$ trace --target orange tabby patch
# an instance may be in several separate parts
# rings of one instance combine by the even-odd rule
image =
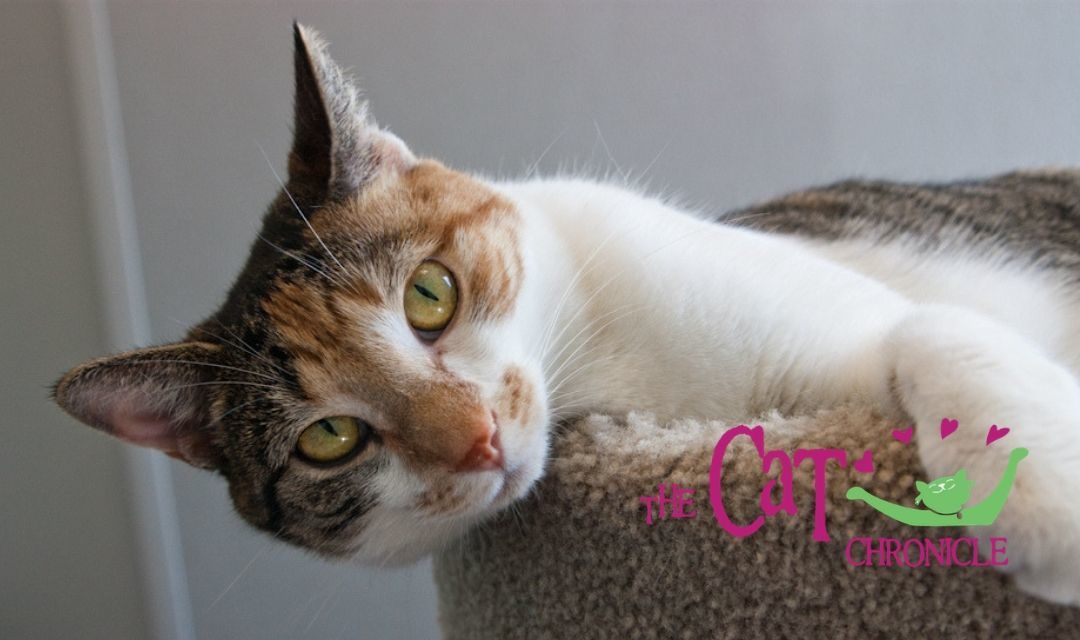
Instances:
[[[473,303],[474,317],[481,319],[495,319],[511,312],[519,290],[523,269],[517,246],[518,215],[511,203],[476,180],[464,174],[451,170],[436,162],[424,161],[403,175],[402,182],[412,209],[430,234],[437,237],[441,248],[459,253],[463,263],[469,266],[469,287],[477,298]]]
[[[513,310],[523,277],[523,265],[518,246],[520,219],[512,203],[479,181],[467,175],[447,168],[436,161],[424,160],[402,174],[387,177],[370,185],[354,199],[316,217],[313,223],[321,236],[343,235],[347,237],[382,237],[391,232],[402,233],[421,246],[429,247],[429,254],[416,256],[417,261],[438,255],[448,256],[457,268],[456,277],[466,284],[471,295],[470,314],[474,320],[497,320]]]
[[[327,303],[324,292],[320,288],[307,283],[279,282],[275,290],[267,300],[262,303],[263,310],[273,319],[275,325],[283,337],[299,357],[308,356],[316,359],[320,358],[337,347],[338,334],[336,317]]]
[[[363,371],[366,378],[372,378],[371,368],[363,366],[366,359],[360,349],[361,342],[356,334],[357,318],[350,317],[358,306],[346,306],[358,300],[364,305],[375,306],[374,302],[364,289],[346,290],[332,290],[309,283],[279,282],[274,292],[262,302],[262,307],[272,320],[277,331],[294,357],[294,363],[301,386],[309,397],[324,400],[339,394],[354,380],[343,379],[342,372]],[[350,314],[342,309],[350,309]]]
[[[534,409],[534,395],[532,385],[518,367],[510,367],[504,372],[502,380],[504,386],[499,398],[499,415],[503,415],[519,423],[527,422]]]

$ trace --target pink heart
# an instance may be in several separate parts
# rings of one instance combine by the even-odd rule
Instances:
[[[1007,427],[999,427],[995,424],[990,427],[986,437],[986,445],[988,446],[994,442],[1006,436],[1011,429]]]
[[[910,443],[914,430],[914,426],[911,426],[903,430],[893,430],[892,433],[893,438],[905,444]]]
[[[866,474],[872,474],[875,468],[871,450],[866,450],[860,459],[856,461],[853,465],[854,470],[859,473]],[[907,435],[910,439],[910,434]]]
[[[940,434],[942,441],[948,437],[958,429],[958,420],[953,419],[943,418],[940,425]]]

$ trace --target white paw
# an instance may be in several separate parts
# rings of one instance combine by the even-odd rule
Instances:
[[[1050,360],[1034,343],[980,314],[947,305],[924,305],[900,322],[891,337],[895,377],[902,406],[915,421],[920,458],[931,478],[950,475],[962,468],[975,483],[970,503],[979,503],[996,485],[1004,472],[1009,452],[1016,447],[1028,448],[1030,456],[1019,465],[1007,502],[992,525],[968,528],[975,537],[1006,537],[1009,563],[1004,570],[1015,575],[1017,586],[1033,595],[1056,602],[1080,604],[1080,502],[1073,491],[1080,476],[1080,386],[1067,369]],[[1008,427],[1008,433],[996,440],[987,437],[992,425],[997,425],[996,436]],[[957,420],[955,432],[950,422],[943,430],[942,419]]]

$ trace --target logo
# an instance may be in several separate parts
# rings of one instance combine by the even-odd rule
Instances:
[[[800,449],[790,455],[782,451],[764,449],[764,427],[740,425],[724,432],[714,449],[709,477],[709,503],[718,526],[734,537],[749,537],[764,524],[765,519],[783,513],[796,516],[797,509],[792,492],[793,469],[808,461],[813,469],[814,489],[813,540],[829,542],[825,511],[828,462],[835,462],[841,469],[848,466],[847,452],[841,449]],[[975,484],[964,469],[928,482],[916,481],[915,507],[889,502],[858,486],[847,489],[846,500],[863,503],[896,522],[915,527],[979,527],[993,524],[1002,510],[1012,489],[1019,464],[1029,453],[1026,448],[1018,447],[1010,451],[1006,468],[992,491],[977,504],[968,506]],[[854,537],[849,540],[845,549],[845,559],[853,566],[930,566],[935,563],[946,566],[1001,566],[1009,564],[1005,554],[1006,538],[989,537],[989,550],[979,547],[988,541],[973,537],[956,537],[899,539]],[[750,438],[761,461],[761,470],[765,474],[778,465],[779,473],[776,479],[765,482],[760,496],[761,515],[746,524],[733,523],[724,507],[721,481],[725,454],[732,440],[739,436]],[[654,511],[659,511],[659,520],[693,518],[698,515],[694,509],[693,490],[673,484],[660,484],[656,495],[638,498],[646,508],[645,520],[648,525],[654,525]],[[872,451],[867,450],[850,466],[860,474],[872,474],[875,469]],[[1010,428],[991,425],[985,439],[986,447],[1008,435]],[[940,439],[945,440],[959,429],[959,421],[946,418],[940,424]],[[914,426],[891,432],[894,439],[904,444],[911,444]],[[855,551],[861,547],[864,551],[858,558]],[[778,488],[780,500],[774,499]]]
[[[966,478],[966,472],[962,469],[951,475],[938,478],[928,483],[916,481],[917,496],[914,503],[926,508],[910,508],[884,500],[859,487],[853,487],[845,494],[848,500],[864,502],[887,517],[904,524],[917,527],[968,526],[987,526],[993,524],[1005,504],[1014,482],[1018,464],[1029,454],[1026,448],[1015,448],[1010,453],[1007,467],[995,488],[986,498],[974,506],[963,507],[970,497],[974,482]]]
[[[969,502],[974,484],[963,469],[928,482],[916,481],[915,508],[890,502],[872,494],[861,487],[852,487],[846,493],[847,500],[863,502],[892,520],[914,527],[979,527],[993,524],[1003,508],[1014,484],[1018,465],[1029,455],[1027,448],[1017,447],[1010,451],[1006,467],[995,487],[983,500],[973,506],[964,506]],[[1009,563],[1005,555],[1007,539],[1000,537],[989,537],[990,552],[980,554],[980,539],[972,537],[918,538],[902,540],[890,538],[851,538],[845,549],[845,558],[851,566],[890,566],[927,567],[936,564],[944,566],[1004,566]],[[989,446],[1007,435],[1010,428],[991,425],[984,443]],[[945,440],[959,429],[958,421],[945,418],[940,423],[940,439]],[[905,444],[910,443],[914,427],[893,432],[893,438]],[[861,558],[856,558],[855,549],[864,548]],[[959,550],[966,545],[971,553],[959,554]]]

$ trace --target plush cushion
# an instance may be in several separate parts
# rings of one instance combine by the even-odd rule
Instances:
[[[739,539],[718,526],[709,503],[709,474],[714,449],[725,425],[682,421],[664,426],[641,414],[622,419],[595,415],[568,426],[556,437],[546,477],[523,504],[479,528],[434,559],[442,626],[449,639],[578,638],[1080,638],[1080,609],[1049,604],[1015,591],[1007,575],[987,567],[851,567],[844,554],[851,537],[918,539],[966,535],[960,530],[911,528],[888,519],[861,502],[847,501],[845,491],[856,484],[890,501],[912,505],[915,478],[925,478],[912,443],[905,445],[891,438],[891,430],[903,425],[863,409],[845,408],[792,419],[774,415],[763,419],[767,449],[838,448],[848,451],[848,469],[828,464],[826,506],[829,542],[814,541],[814,477],[809,461],[794,470],[793,488],[799,514],[771,516],[756,533]],[[723,464],[723,502],[733,522],[746,524],[761,513],[762,463],[748,437],[733,438]],[[656,494],[659,482],[694,488],[695,518],[658,520],[647,526],[640,496]],[[876,468],[872,475],[856,472],[850,463],[872,449]]]

